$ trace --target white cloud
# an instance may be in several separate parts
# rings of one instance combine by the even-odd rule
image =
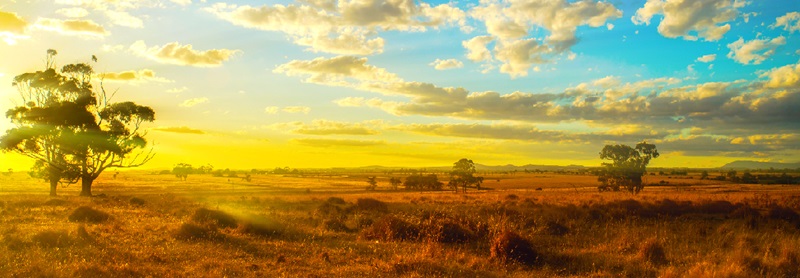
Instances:
[[[476,62],[488,61],[492,59],[492,55],[490,51],[487,46],[494,39],[490,36],[478,36],[468,40],[462,42],[462,46],[468,51],[466,57],[470,60]]]
[[[55,12],[66,17],[75,18],[80,18],[85,17],[90,14],[89,13],[86,9],[78,7],[75,7],[71,8],[65,8],[59,9]]]
[[[445,59],[447,60],[436,59],[436,60],[428,65],[432,66],[438,70],[446,70],[450,69],[461,68],[463,67],[463,63],[461,61],[454,59]]]
[[[169,90],[165,91],[168,93],[175,94],[187,91],[189,90],[189,88],[185,86],[178,88],[167,89]]]
[[[791,33],[796,31],[800,31],[800,12],[790,12],[780,17],[776,18],[776,22],[772,25],[770,27],[774,28],[781,27],[785,30]]]
[[[277,114],[280,108],[276,106],[269,106],[264,109],[264,113],[272,115]]]
[[[202,51],[194,50],[192,44],[182,45],[176,42],[168,43],[162,47],[156,46],[149,48],[140,40],[131,45],[129,49],[134,53],[158,62],[171,64],[201,67],[215,67],[219,66],[224,62],[230,59],[233,55],[241,52],[240,50],[218,49],[214,49]]]
[[[607,76],[593,81],[592,84],[603,88],[609,88],[618,86],[621,82],[620,83],[619,77],[613,76]]]
[[[336,85],[341,85],[346,83],[348,79],[352,79],[367,80],[381,82],[390,82],[400,80],[395,74],[389,72],[384,69],[366,64],[367,59],[348,56],[337,56],[339,57],[327,58],[320,57],[309,61],[294,60],[279,66],[273,71],[277,73],[284,73],[290,76],[305,75],[310,73],[310,77],[305,81],[312,83]]]
[[[739,63],[747,65],[750,64],[759,64],[764,61],[775,53],[776,48],[786,43],[785,37],[781,36],[770,40],[766,39],[756,39],[749,41],[744,41],[742,37],[726,46],[731,50],[727,56]]]
[[[170,0],[170,1],[179,5],[184,6],[188,5],[192,3],[192,0]]]
[[[260,30],[283,32],[298,45],[308,46],[312,52],[324,52],[347,55],[368,55],[382,53],[385,41],[378,34],[382,31],[392,31],[415,32],[457,24],[464,26],[466,16],[464,12],[449,4],[433,5],[407,0],[384,1],[380,0],[344,1],[335,2],[322,0],[316,1],[305,0],[298,5],[293,4],[287,5],[276,4],[258,7],[221,3],[216,3],[205,10],[236,25]]]
[[[208,102],[208,98],[204,97],[200,97],[202,98],[194,98],[188,99],[179,104],[180,107],[192,107],[197,105],[200,104]]]
[[[768,79],[765,85],[770,88],[791,88],[800,85],[800,61],[798,63],[777,68],[773,69],[762,74],[761,77],[767,77]]]
[[[716,54],[707,54],[709,55],[704,55],[700,57],[697,58],[696,61],[707,63],[713,62],[716,58]]]
[[[56,32],[63,35],[72,35],[85,37],[100,38],[111,34],[105,28],[91,20],[64,20],[45,18],[39,18],[32,27],[43,30]]]
[[[606,26],[608,30],[613,30],[615,26],[615,25],[611,23],[607,23]]]
[[[133,70],[120,72],[111,72],[101,73],[97,74],[99,78],[105,81],[118,82],[127,82],[138,83],[150,81],[159,82],[171,82],[173,81],[161,77],[157,77],[155,71],[148,69],[143,69],[138,71]]]
[[[300,113],[307,114],[311,111],[310,107],[302,106],[287,106],[282,109],[283,112],[290,113]]]
[[[645,24],[649,25],[654,15],[661,14],[663,18],[658,26],[658,32],[665,37],[672,38],[682,37],[686,40],[695,40],[700,37],[707,41],[717,41],[732,28],[726,23],[736,19],[738,12],[737,8],[743,7],[745,2],[741,2],[730,0],[706,0],[696,1],[674,0],[648,0],[643,7],[638,9],[631,19],[637,25]]]
[[[11,45],[15,44],[18,39],[24,39],[28,37],[25,34],[26,29],[29,25],[25,20],[20,17],[15,13],[6,12],[0,11],[0,39],[1,39],[8,44]]]
[[[497,44],[494,49],[495,53],[495,58],[502,63],[500,68],[500,72],[509,74],[513,78],[523,76],[527,76],[528,70],[532,64],[540,64],[545,62],[543,55],[549,51],[548,47],[540,44],[534,39],[524,39],[512,41],[502,41]]]

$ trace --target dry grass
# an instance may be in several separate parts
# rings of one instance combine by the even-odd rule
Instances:
[[[542,174],[493,175],[487,178],[486,190],[462,193],[391,191],[381,182],[376,192],[364,192],[364,177],[288,177],[255,174],[251,183],[194,175],[187,183],[174,181],[174,177],[122,172],[116,180],[98,180],[97,193],[105,193],[108,198],[78,198],[76,187],[60,188],[60,198],[48,198],[46,185],[15,176],[19,183],[2,187],[0,206],[0,273],[14,277],[182,277],[191,276],[214,277],[356,277],[797,277],[800,271],[800,188],[789,186],[754,186],[695,180],[696,185],[678,188],[673,186],[647,187],[642,194],[596,193],[596,181],[589,176]],[[98,215],[106,215],[105,221],[91,221]],[[71,221],[71,214],[80,214],[79,220]]]

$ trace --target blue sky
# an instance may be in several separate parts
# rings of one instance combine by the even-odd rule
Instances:
[[[633,1],[542,1],[538,0],[438,2],[394,0],[331,1],[63,0],[11,0],[0,6],[0,84],[0,109],[16,106],[17,90],[9,84],[14,75],[41,69],[46,48],[57,48],[59,64],[86,62],[92,54],[101,58],[95,66],[107,89],[119,90],[119,97],[154,107],[158,115],[149,135],[159,154],[150,166],[165,168],[180,162],[209,163],[234,167],[317,167],[369,165],[410,166],[446,165],[464,156],[485,164],[599,164],[597,153],[604,144],[632,144],[644,140],[655,143],[664,155],[652,163],[657,166],[714,167],[738,159],[796,162],[798,153],[798,113],[800,65],[800,1],[669,0]],[[0,167],[23,167],[31,161],[6,153]],[[0,131],[12,127],[8,121],[2,121]]]

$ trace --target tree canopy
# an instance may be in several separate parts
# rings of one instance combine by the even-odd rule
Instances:
[[[634,148],[627,145],[605,145],[600,154],[600,158],[606,160],[611,160],[611,163],[603,162],[604,169],[600,174],[598,180],[603,184],[598,188],[602,191],[612,190],[617,191],[622,188],[632,193],[639,193],[643,188],[642,176],[646,173],[646,167],[652,158],[657,158],[659,154],[654,144],[649,144],[645,142],[640,142]]]
[[[152,108],[131,102],[110,102],[113,95],[109,96],[104,89],[100,80],[99,92],[94,89],[93,82],[94,71],[91,65],[83,63],[65,65],[58,71],[55,66],[56,50],[47,50],[46,70],[20,74],[15,77],[12,84],[20,93],[23,105],[9,109],[5,115],[16,126],[8,130],[0,139],[0,149],[7,151],[14,151],[32,158],[36,160],[33,171],[38,176],[44,177],[51,183],[51,195],[55,195],[55,185],[60,181],[76,181],[79,177],[82,185],[81,196],[91,196],[91,184],[106,168],[139,166],[150,160],[153,156],[152,152],[142,152],[147,144],[141,124],[155,121],[155,113]],[[93,61],[98,60],[93,56]]]
[[[456,162],[455,162],[452,170],[450,173],[450,179],[448,185],[457,193],[460,186],[465,193],[468,187],[474,185],[478,190],[483,181],[483,177],[476,177],[472,175],[476,172],[475,165],[473,161],[465,158],[463,158]]]

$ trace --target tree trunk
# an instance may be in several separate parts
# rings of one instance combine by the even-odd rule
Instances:
[[[81,179],[81,191],[79,196],[85,196],[90,197],[92,196],[91,189],[92,184],[95,178],[93,177],[88,176],[83,176]]]
[[[57,196],[57,194],[56,192],[59,179],[52,179],[52,177],[49,181],[50,187],[50,192],[49,196],[53,197]]]

